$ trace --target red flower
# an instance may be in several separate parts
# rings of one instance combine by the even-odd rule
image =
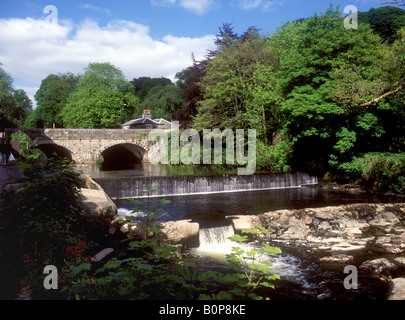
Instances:
[[[76,249],[76,251],[84,251],[84,243],[81,241],[80,241],[77,246]]]

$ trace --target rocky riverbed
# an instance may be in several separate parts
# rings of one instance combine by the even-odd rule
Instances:
[[[240,231],[244,228],[251,228],[255,225],[259,225],[273,231],[267,240],[275,245],[297,251],[314,261],[318,262],[325,270],[342,270],[349,265],[355,266],[360,276],[372,281],[377,279],[387,283],[390,288],[387,293],[387,299],[405,299],[405,203],[385,204],[373,204],[363,203],[330,207],[296,210],[280,210],[266,213],[256,216],[229,216],[236,232]]]

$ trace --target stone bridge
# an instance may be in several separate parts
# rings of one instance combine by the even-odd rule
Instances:
[[[117,161],[134,163],[147,162],[151,159],[159,156],[159,146],[154,142],[148,141],[148,135],[151,130],[134,130],[112,129],[22,129],[22,131],[30,137],[36,147],[40,149],[48,156],[53,154],[73,160],[76,164],[86,164],[95,163],[102,157],[105,163],[112,163]],[[6,136],[10,137],[12,133],[19,131],[21,129],[6,129]]]

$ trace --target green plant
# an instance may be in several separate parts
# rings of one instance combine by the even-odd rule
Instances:
[[[35,171],[39,168],[44,168],[46,164],[46,157],[42,151],[34,147],[33,141],[26,134],[21,131],[17,131],[11,135],[11,140],[19,141],[20,145],[20,156],[17,160],[19,165],[24,172],[29,172],[33,167]]]
[[[60,160],[50,159],[45,167],[35,164],[30,170],[26,170],[17,190],[7,192],[4,196],[5,200],[3,214],[6,228],[4,234],[6,246],[4,256],[8,260],[12,270],[7,274],[17,283],[20,278],[24,278],[31,290],[33,299],[38,298],[55,298],[59,294],[52,291],[45,290],[43,286],[43,270],[46,265],[64,266],[65,250],[73,244],[84,240],[91,247],[92,241],[88,240],[92,225],[80,215],[86,210],[81,200],[80,195],[81,178],[79,173],[75,170],[74,165],[66,160]]]
[[[151,207],[149,198],[150,194],[155,191],[151,186],[147,186],[143,192],[149,195],[145,204],[134,199],[133,203],[137,205],[132,211],[138,215],[134,217],[126,217],[131,222],[136,222],[136,226],[140,231],[128,239],[127,255],[125,259],[113,258],[104,263],[100,263],[88,261],[69,267],[71,285],[64,289],[70,299],[88,299],[92,300],[107,299],[166,299],[170,300],[175,299],[190,298],[183,294],[182,287],[183,280],[178,271],[182,260],[179,251],[179,245],[172,244],[161,236],[160,231],[164,228],[156,221],[162,213],[162,209]],[[143,209],[140,214],[138,209]]]
[[[381,153],[368,153],[356,158],[351,162],[347,162],[340,165],[339,168],[343,173],[351,176],[358,184],[367,189],[376,189],[380,191],[392,191],[398,193],[405,193],[405,154]]]
[[[236,234],[229,239],[240,244],[250,242],[248,247],[237,246],[232,248],[232,253],[226,256],[231,270],[235,272],[227,275],[223,278],[229,284],[233,285],[229,290],[220,292],[216,298],[224,299],[227,298],[236,298],[260,300],[264,298],[257,294],[258,289],[269,288],[274,289],[273,281],[279,279],[279,275],[272,273],[271,268],[272,264],[265,259],[281,253],[281,249],[271,246],[266,243],[263,245],[259,240],[259,236],[270,233],[270,231],[260,226],[255,226],[255,229],[242,229],[242,235]]]

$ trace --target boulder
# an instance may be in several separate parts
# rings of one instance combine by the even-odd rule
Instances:
[[[384,236],[378,237],[378,238],[375,242],[375,247],[380,251],[385,253],[389,253],[396,254],[405,252],[405,234],[398,235],[392,234],[387,234]]]
[[[360,219],[360,220],[355,219],[351,219],[345,216],[338,220],[338,224],[340,229],[350,234],[357,235],[361,235],[363,231],[369,228],[369,224],[367,224],[365,220]]]
[[[159,235],[164,238],[169,240],[175,244],[181,244],[186,248],[195,247],[199,246],[199,223],[193,223],[192,220],[178,220],[180,221],[158,222],[155,223],[163,227]],[[121,227],[121,231],[128,234],[131,237],[141,237],[145,236],[145,231],[140,228],[137,223],[128,223],[130,224],[125,224]],[[153,234],[148,235],[152,236]]]
[[[387,300],[405,300],[405,278],[396,278],[391,280],[390,279],[389,286],[390,286]]]
[[[236,233],[240,233],[243,229],[251,229],[255,228],[255,225],[262,225],[258,216],[240,215],[234,216],[227,216],[226,219],[231,220],[233,226]]]
[[[82,175],[82,187],[80,191],[80,195],[84,204],[88,210],[82,211],[82,216],[85,216],[86,218],[95,219],[101,222],[104,226],[109,228],[109,233],[113,235],[119,226],[117,222],[118,214],[118,210],[115,204],[109,196],[105,192],[100,185],[96,183],[93,179],[87,175]]]
[[[199,247],[199,223],[193,223],[192,220],[181,220],[179,221],[174,221],[164,222],[160,224],[164,227],[161,232],[163,236],[170,240],[176,244],[181,244],[186,247]]]
[[[88,209],[82,212],[82,216],[85,216],[86,218],[95,219],[101,222],[106,227],[110,228],[112,222],[117,216],[118,211],[115,204],[105,192],[101,190],[86,189],[82,188],[80,192],[80,195],[84,204]]]
[[[329,267],[339,267],[339,268],[343,266],[352,264],[353,262],[353,257],[352,255],[342,254],[334,254],[336,255],[326,256],[321,258],[320,260],[321,264],[326,265]]]
[[[405,268],[405,257],[398,257],[394,259],[394,262],[399,266],[397,267]]]
[[[360,265],[359,270],[363,272],[364,273],[372,274],[380,276],[381,274],[385,274],[398,268],[397,267],[396,265],[385,258],[378,258],[380,259],[368,260],[364,262]]]
[[[370,225],[374,227],[379,227],[383,228],[386,232],[389,232],[393,229],[396,224],[400,223],[400,221],[396,215],[394,213],[390,212],[382,212],[375,217],[370,221],[369,222]]]
[[[307,224],[303,221],[296,218],[290,218],[288,224],[288,230],[286,231],[280,236],[277,238],[284,240],[305,240],[309,233],[310,233],[310,229]]]

